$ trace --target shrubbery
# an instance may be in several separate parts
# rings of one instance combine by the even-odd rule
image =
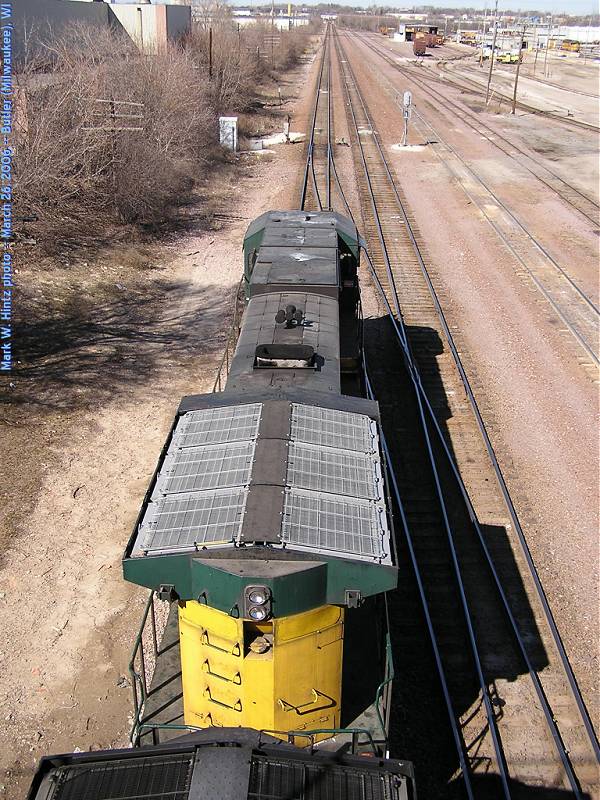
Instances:
[[[141,53],[129,39],[106,30],[73,26],[58,38],[46,42],[42,53],[25,63],[16,78],[15,149],[15,180],[16,217],[35,218],[27,227],[48,250],[60,239],[93,237],[118,222],[154,226],[168,219],[172,209],[185,199],[196,179],[205,175],[217,152],[217,115],[247,110],[255,100],[257,83],[271,70],[291,67],[307,44],[306,32],[282,33],[273,61],[259,56],[265,33],[258,25],[239,33],[226,18],[213,25],[212,80],[208,75],[208,32],[199,25],[182,46],[173,46],[156,55]]]

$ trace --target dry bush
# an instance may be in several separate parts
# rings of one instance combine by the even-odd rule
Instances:
[[[198,8],[205,13],[195,25],[187,45],[201,72],[209,75],[209,31],[212,31],[212,74],[210,89],[215,108],[219,114],[233,112],[238,113],[247,110],[256,102],[257,84],[267,76],[276,77],[278,72],[288,69],[295,65],[309,45],[310,37],[316,30],[314,26],[299,27],[288,31],[280,31],[266,22],[240,27],[233,22],[230,7],[210,2]],[[278,42],[272,47],[271,40],[274,35]]]
[[[38,217],[30,230],[49,248],[57,237],[96,234],[112,222],[122,221],[156,225],[166,217],[207,161],[207,151],[215,137],[215,122],[204,81],[189,55],[174,47],[156,56],[141,55],[131,42],[104,29],[74,26],[55,40],[45,42],[45,72],[39,71],[39,58],[24,65],[17,77],[19,102],[15,119],[16,215]]]
[[[248,27],[242,31],[247,41],[252,41],[253,54],[258,49],[260,53],[260,61],[262,72],[277,78],[278,73],[289,69],[296,65],[310,44],[310,36],[318,29],[312,25],[295,27],[287,31],[275,28],[267,22],[262,22]],[[271,46],[271,37],[275,37],[275,45]]]
[[[144,105],[141,110],[143,133],[121,133],[116,148],[115,182],[118,210],[123,219],[130,221],[158,222],[169,206],[184,196],[194,180],[204,174],[213,154],[216,136],[216,122],[205,80],[199,72],[188,53],[172,48],[156,56],[136,59],[123,77],[121,92]]]
[[[195,179],[204,176],[217,151],[217,115],[251,109],[256,100],[257,85],[269,71],[285,69],[293,65],[309,42],[309,31],[297,30],[282,33],[272,59],[265,59],[265,42],[272,33],[271,26],[251,26],[238,31],[227,9],[215,15],[212,9],[210,19],[213,35],[213,69],[210,81],[208,66],[208,24],[196,26],[184,47],[170,47],[155,55],[140,53],[130,39],[106,28],[74,25],[54,37],[48,29],[17,74],[17,107],[15,115],[15,216],[37,219],[27,228],[46,249],[52,250],[61,239],[96,237],[122,222],[154,227],[169,219],[175,207],[187,198]]]
[[[239,111],[249,108],[255,99],[256,86],[262,76],[262,68],[255,54],[255,46],[248,43],[248,36],[236,29],[228,19],[225,18],[212,24],[212,77],[209,83],[210,96],[217,113],[225,114],[231,111]],[[192,33],[187,42],[187,49],[197,66],[199,73],[209,78],[209,28],[201,25],[195,25]]]
[[[303,27],[299,27],[286,31],[282,31],[279,46],[276,51],[277,56],[276,63],[276,69],[281,70],[286,70],[291,68],[299,62],[302,55],[306,50],[309,44],[310,36],[309,32]]]
[[[360,16],[339,14],[336,24],[341,28],[347,28],[357,30],[377,32],[381,26],[396,28],[398,24],[397,18],[383,15],[370,15],[366,14]]]

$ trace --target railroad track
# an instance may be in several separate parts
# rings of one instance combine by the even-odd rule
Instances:
[[[485,122],[467,108],[439,90],[439,82],[433,77],[423,75],[423,71],[402,66],[395,60],[387,49],[376,44],[368,37],[356,35],[357,39],[382,58],[391,66],[427,93],[429,99],[434,100],[440,113],[446,113],[450,109],[454,109],[453,124],[458,119],[499,150],[510,157],[570,206],[581,214],[597,228],[600,223],[600,204],[591,198],[544,165],[496,129]]]
[[[319,211],[330,209],[332,201],[332,155],[333,117],[331,59],[331,38],[328,26],[324,37],[319,68],[316,81],[314,102],[307,142],[306,163],[300,195],[300,209]]]
[[[559,84],[539,77],[522,69],[522,76],[541,84],[547,85],[569,93],[592,98],[596,100],[600,100],[600,95],[572,88],[567,89]]]
[[[519,797],[531,785],[571,790],[575,798],[597,790],[598,744],[580,696],[474,398],[427,272],[422,240],[383,153],[373,121],[338,35],[334,36],[342,77],[361,197],[363,224],[375,280],[390,314],[408,368],[401,373],[388,352],[376,364],[374,385],[382,407],[401,518],[406,522],[406,555],[415,570],[417,589],[430,633],[465,790],[469,796]],[[403,655],[423,646],[406,613],[397,623]],[[395,382],[405,380],[415,387],[413,407]]]
[[[593,379],[597,381],[600,362],[599,332],[600,326],[600,311],[594,303],[580,288],[567,272],[453,146],[444,140],[436,128],[419,112],[414,113],[420,124],[421,134],[457,181],[469,199],[474,203],[514,257],[523,275],[533,283],[579,348],[579,361]],[[396,87],[379,73],[377,80],[387,82],[393,96],[400,97]]]
[[[552,111],[546,111],[530,104],[517,100],[516,107],[545,118],[562,124],[572,128],[576,128],[596,133],[600,132],[600,128],[596,125],[569,117],[565,117]],[[484,92],[486,87],[480,82],[461,73],[459,74],[449,69],[444,62],[440,62],[438,66],[441,71],[444,71],[447,77],[446,80],[461,89],[473,92],[480,95]],[[492,89],[495,95],[505,101],[512,103],[512,96],[505,94],[492,85]]]

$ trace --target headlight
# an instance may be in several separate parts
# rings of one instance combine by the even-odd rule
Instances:
[[[257,588],[250,591],[248,597],[249,601],[253,604],[259,605],[263,605],[267,602],[268,598],[268,594],[265,590],[261,588]]]
[[[245,588],[244,595],[244,611],[243,616],[258,622],[266,620],[271,616],[272,610],[271,606],[272,602],[272,595],[269,587],[258,585],[250,585]]]
[[[267,612],[264,607],[259,605],[260,606],[253,606],[248,609],[248,614],[250,618],[256,621],[263,621],[267,616]]]

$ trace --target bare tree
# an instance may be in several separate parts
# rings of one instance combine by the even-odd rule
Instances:
[[[114,36],[110,31],[76,26],[45,45],[46,64],[51,66],[40,73],[39,60],[25,65],[17,77],[20,112],[16,117],[15,144],[17,215],[38,217],[34,228],[41,240],[51,245],[53,237],[98,232],[113,220],[156,224],[169,215],[169,210],[189,188],[192,180],[206,169],[208,149],[215,140],[215,120],[205,80],[187,52],[172,47],[153,57],[142,56],[129,41]]]

